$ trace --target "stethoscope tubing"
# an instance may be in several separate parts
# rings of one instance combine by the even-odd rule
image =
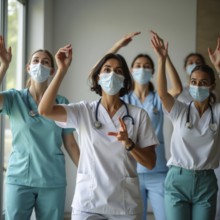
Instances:
[[[98,129],[102,127],[102,125],[100,121],[98,119],[98,112],[99,106],[101,102],[101,97],[97,103],[95,110],[95,118],[94,127]],[[134,118],[129,114],[129,110],[127,105],[121,98],[121,101],[125,107],[126,109],[126,116],[125,114],[122,118],[122,120],[125,120],[125,118],[130,118],[132,122],[133,126],[134,124]]]
[[[186,124],[187,128],[191,129],[193,126],[191,122],[190,121],[190,116],[191,106],[193,102],[194,101],[191,101],[188,106],[187,116],[186,120]],[[217,126],[215,122],[214,121],[214,116],[212,107],[209,103],[208,105],[211,112],[211,121],[210,128],[212,131],[216,131],[217,130]]]

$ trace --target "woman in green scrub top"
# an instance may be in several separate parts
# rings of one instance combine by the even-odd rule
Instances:
[[[62,142],[73,162],[77,165],[79,158],[79,149],[73,135],[74,129],[63,129],[56,125],[53,121],[40,116],[37,111],[38,105],[48,85],[48,80],[50,76],[54,74],[54,63],[52,55],[46,50],[36,50],[32,55],[27,67],[27,71],[31,77],[28,88],[20,90],[11,89],[0,93],[0,114],[9,116],[11,130],[13,135],[12,148],[7,168],[6,187],[6,197],[5,210],[6,220],[26,220],[30,219],[33,209],[35,210],[37,220],[59,220],[63,219],[65,201],[66,183],[65,163],[64,154],[61,149]],[[11,61],[12,57],[11,48],[5,49],[4,38],[0,35],[0,83],[2,81]],[[56,100],[57,103],[67,104],[68,100],[64,96],[57,95]]]

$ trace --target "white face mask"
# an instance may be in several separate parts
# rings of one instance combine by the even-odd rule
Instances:
[[[190,64],[186,66],[186,71],[188,75],[191,75],[192,71],[197,65],[198,64],[192,63],[194,64]]]
[[[39,63],[37,64],[30,64],[30,71],[29,73],[32,79],[39,83],[46,81],[49,78],[51,69],[50,68],[43,65]]]
[[[153,74],[153,70],[148,68],[133,68],[132,71],[132,76],[135,81],[142,85],[145,84],[149,83],[149,82],[151,79]]]
[[[99,77],[100,77],[98,83],[106,93],[110,95],[114,95],[118,93],[120,90],[120,89],[124,87],[124,76],[114,73],[116,72],[112,72],[110,73],[101,73]]]
[[[209,87],[199,86],[190,85],[189,90],[189,92],[193,99],[197,101],[201,102],[208,98],[210,94]]]

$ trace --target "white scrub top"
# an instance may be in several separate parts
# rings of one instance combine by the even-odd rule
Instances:
[[[166,112],[166,113],[171,120],[174,126],[173,133],[171,139],[171,156],[167,164],[168,166],[173,165],[193,170],[199,170],[214,169],[219,166],[220,150],[219,146],[220,140],[220,131],[219,127],[220,117],[220,103],[215,104],[212,106],[213,112],[214,121],[218,127],[216,131],[212,131],[210,128],[210,124],[212,123],[211,116],[211,111],[209,107],[200,118],[199,114],[193,102],[190,109],[190,120],[193,126],[190,130],[185,124],[186,124],[188,108],[188,104],[183,103],[176,100],[172,109],[170,113]]]
[[[118,132],[120,125],[118,117],[122,117],[127,114],[125,106],[123,104],[111,119],[105,108],[100,103],[98,110],[98,120],[102,123],[102,127],[99,129],[94,128],[96,105],[97,107],[97,101],[91,103],[83,102],[75,104],[64,105],[67,112],[67,123],[55,122],[59,125],[66,128],[73,127],[77,130],[79,135],[80,157],[77,173],[76,187],[72,206],[76,210],[106,214],[123,215],[140,213],[142,210],[142,205],[136,168],[137,163],[130,153],[126,151],[124,146],[113,136],[108,136],[107,132]],[[134,119],[134,126],[131,119],[127,117],[124,121],[126,123],[129,137],[142,148],[152,145],[159,144],[147,113],[140,108],[128,104],[129,113]]]

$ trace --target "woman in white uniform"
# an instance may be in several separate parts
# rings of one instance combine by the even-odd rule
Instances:
[[[158,139],[160,143],[158,145],[156,149],[156,155],[157,159],[155,167],[151,170],[150,170],[138,163],[137,165],[137,169],[144,209],[143,213],[142,220],[147,220],[147,214],[148,200],[149,200],[156,220],[166,220],[164,201],[164,182],[168,169],[166,165],[164,137],[163,131],[164,121],[164,116],[162,106],[162,104],[153,84],[151,79],[153,78],[155,69],[154,61],[149,54],[141,54],[136,55],[131,63],[130,70],[133,80],[133,90],[121,98],[128,103],[142,108],[147,111]],[[171,84],[169,91],[170,95],[176,96],[181,93],[182,89],[181,81],[168,55],[166,62],[166,66]],[[126,35],[114,44],[108,52],[117,53],[122,48],[128,45],[132,41],[135,36],[140,34],[140,32],[133,32]],[[151,31],[150,33],[154,35],[157,33]]]
[[[72,55],[72,49],[70,45],[63,48],[56,54],[56,58],[58,65],[58,71],[47,90],[39,106],[39,112],[46,117],[57,121],[57,124],[63,127],[72,127],[76,128],[79,134],[79,143],[81,147],[81,152],[77,175],[76,187],[72,205],[73,209],[72,214],[72,219],[77,220],[97,220],[101,219],[118,220],[140,220],[142,210],[141,199],[136,168],[138,162],[152,170],[155,165],[156,160],[155,147],[158,142],[147,113],[140,108],[126,104],[119,98],[130,91],[132,84],[130,73],[126,63],[122,56],[113,54],[108,54],[102,58],[90,74],[91,85],[91,89],[101,96],[100,100],[89,103],[84,101],[78,103],[66,105],[54,105],[54,99],[71,61]]]
[[[168,162],[169,170],[165,182],[165,204],[167,219],[172,220],[183,220],[187,219],[196,220],[214,220],[215,218],[217,193],[218,189],[216,177],[213,170],[219,166],[220,150],[219,146],[220,138],[220,103],[214,103],[212,92],[215,86],[215,75],[213,69],[206,65],[199,65],[194,68],[190,76],[190,80],[189,91],[194,100],[189,104],[183,103],[176,100],[167,92],[167,83],[165,71],[165,62],[167,54],[167,45],[161,44],[158,38],[155,35],[152,39],[152,44],[158,57],[158,93],[161,99],[165,111],[172,122],[174,127],[173,134],[171,140],[171,156]]]

